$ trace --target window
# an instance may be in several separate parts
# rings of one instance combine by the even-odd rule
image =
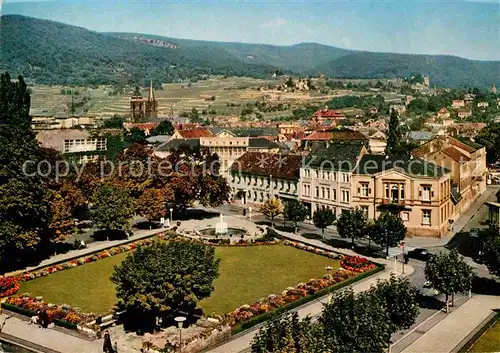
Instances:
[[[425,225],[431,225],[431,210],[423,210],[422,213],[422,224]]]
[[[333,200],[336,201],[337,199],[337,194],[336,190],[337,191],[336,189],[332,189],[333,196]]]
[[[399,201],[399,189],[398,185],[392,185],[391,190],[391,202],[396,203]]]
[[[330,180],[331,176],[330,178],[330,172],[327,172],[327,180]]]
[[[328,172],[324,171],[322,173],[322,179],[327,180],[327,173]]]
[[[315,178],[318,179],[319,177],[319,171],[317,170],[313,171],[315,172]]]
[[[350,177],[349,174],[345,173],[342,173],[342,182],[347,183],[351,182],[350,181]]]
[[[389,184],[385,184],[385,199],[388,199],[389,197]]]
[[[336,172],[332,172],[332,180],[335,181],[337,180],[337,173]]]
[[[361,196],[366,197],[368,197],[369,193],[368,187],[368,183],[361,183]]]
[[[317,185],[315,188],[315,195],[318,199],[319,197],[319,188]]]
[[[330,199],[331,195],[331,193],[330,188],[328,188],[326,189],[327,193],[327,199]]]
[[[369,207],[367,206],[361,206],[361,209],[366,219],[367,217],[368,219],[368,215]]]
[[[325,188],[323,187],[321,187],[321,195],[323,196],[320,196],[324,199],[326,195],[325,194]]]
[[[424,201],[431,201],[431,187],[429,186],[423,186],[423,189],[421,193],[422,199]]]
[[[405,186],[406,185],[402,184],[400,186],[400,199],[403,200],[404,200],[405,196]]]
[[[349,196],[349,191],[345,190],[342,190],[342,202],[345,203],[349,203],[350,195]]]
[[[404,221],[409,221],[409,212],[402,212],[401,215],[401,219]]]

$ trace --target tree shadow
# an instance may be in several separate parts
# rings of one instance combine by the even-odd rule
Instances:
[[[127,238],[127,233],[123,230],[98,230],[90,237],[92,238],[96,241],[113,240],[122,240]]]
[[[460,232],[455,235],[445,246],[445,248],[450,249],[456,248],[461,255],[472,258],[477,256],[479,248],[479,242],[480,242],[479,238],[470,237],[470,232]]]
[[[500,281],[495,279],[480,277],[474,277],[472,284],[472,292],[476,294],[489,295],[500,296]]]
[[[363,245],[355,243],[354,248],[353,247],[350,239],[345,239],[332,238],[334,239],[323,240],[324,243],[333,247],[341,249],[347,249],[352,250],[364,256],[368,256],[378,258],[385,258],[385,251],[377,245],[372,242],[371,246]]]
[[[188,220],[192,219],[199,220],[207,219],[216,217],[220,215],[220,213],[207,211],[206,210],[198,209],[188,209],[184,211],[174,211],[172,216],[174,221],[181,220]]]
[[[444,302],[435,297],[429,297],[418,294],[416,299],[418,304],[420,308],[424,309],[437,310],[441,310],[445,304],[444,303]]]
[[[144,222],[139,222],[134,225],[133,228],[140,230],[147,230],[154,229],[158,229],[162,227],[161,223],[157,222],[156,222],[142,221]]]

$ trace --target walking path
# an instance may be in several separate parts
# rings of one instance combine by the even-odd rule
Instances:
[[[123,244],[128,243],[152,236],[152,235],[166,231],[168,229],[162,228],[157,229],[147,230],[139,230],[127,239],[116,240],[100,241],[91,243],[84,249],[76,250],[72,250],[66,253],[55,255],[42,261],[37,265],[13,272],[4,274],[7,276],[15,275],[25,271],[31,271],[65,261],[80,257]]]
[[[418,353],[427,352],[448,353],[453,352],[458,345],[487,318],[493,312],[492,310],[500,308],[500,297],[496,296],[474,295],[471,299],[449,314],[445,318],[401,352],[404,353]]]

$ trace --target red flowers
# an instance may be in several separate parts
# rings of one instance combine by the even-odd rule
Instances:
[[[14,294],[19,290],[20,286],[18,282],[18,279],[14,277],[0,277],[0,298],[9,296]]]
[[[358,273],[361,273],[372,269],[375,268],[375,264],[372,263],[367,259],[363,257],[357,256],[345,256],[343,260],[340,262],[342,267],[347,270]]]

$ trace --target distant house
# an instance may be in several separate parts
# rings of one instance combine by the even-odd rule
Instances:
[[[451,118],[450,117],[450,112],[446,107],[443,107],[438,111],[437,116],[438,118],[443,120]]]
[[[482,101],[484,102],[478,102],[477,105],[478,108],[487,108],[489,105],[489,103],[487,102]]]
[[[466,118],[472,115],[472,112],[470,108],[462,108],[457,110],[457,116],[462,119]]]
[[[137,128],[144,131],[146,135],[149,135],[151,130],[152,130],[158,126],[160,124],[158,123],[125,123],[124,122],[123,127],[129,131],[129,130],[133,128]]]
[[[314,147],[320,143],[325,146],[332,142],[355,141],[362,141],[368,149],[369,139],[363,134],[361,132],[348,129],[332,129],[324,131],[316,131],[305,137],[302,141],[302,147],[308,150]]]
[[[209,137],[213,136],[209,129],[203,128],[199,128],[201,129],[180,130],[176,130],[172,136],[172,139],[187,139],[205,137]]]
[[[332,123],[328,125],[333,127],[337,126],[339,121],[342,120],[346,119],[346,115],[340,112],[333,110],[329,109],[326,107],[323,109],[321,109],[315,112],[311,120],[311,124],[314,125],[321,125],[324,121],[328,120]]]
[[[406,111],[406,106],[402,104],[393,104],[392,106],[391,104],[389,109],[390,111],[394,110],[400,115],[405,113]]]
[[[452,107],[455,109],[461,108],[465,107],[465,101],[463,100],[453,100],[452,103]]]
[[[369,141],[369,149],[372,154],[383,154],[385,151],[387,144],[387,140],[386,136],[383,132],[379,131],[377,131],[369,136],[368,135]]]
[[[411,142],[414,142],[420,145],[432,139],[433,135],[435,135],[431,132],[427,131],[412,131],[408,133],[407,140]]]

